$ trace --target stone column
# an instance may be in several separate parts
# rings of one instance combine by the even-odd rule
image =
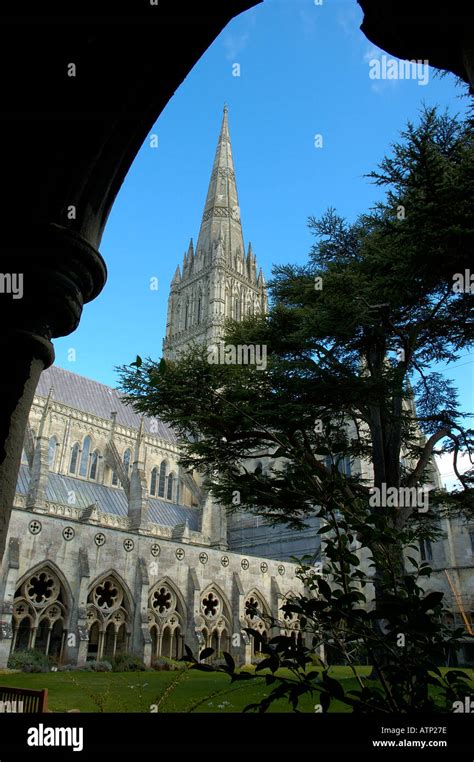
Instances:
[[[6,668],[11,650],[13,634],[12,621],[13,604],[18,577],[19,563],[19,538],[11,538],[9,542],[8,557],[6,564],[5,581],[3,596],[0,606],[0,668]]]
[[[98,296],[106,280],[105,264],[97,250],[76,232],[57,224],[32,225],[6,234],[2,243],[2,272],[10,277],[4,282],[11,285],[10,294],[4,289],[0,296],[0,320],[2,327],[0,349],[4,370],[0,379],[0,392],[2,403],[0,415],[0,558],[3,554],[16,486],[26,424],[40,373],[54,362],[54,351],[51,338],[71,333],[78,326],[84,303]]]

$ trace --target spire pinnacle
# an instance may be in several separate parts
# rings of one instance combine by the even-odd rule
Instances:
[[[226,242],[225,252],[229,262],[233,261],[237,251],[244,252],[240,213],[228,121],[228,107],[225,102],[223,109],[223,115],[205,205],[196,249],[205,253],[213,250],[213,246],[222,234]]]

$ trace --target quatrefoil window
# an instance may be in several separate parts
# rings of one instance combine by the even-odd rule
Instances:
[[[202,603],[202,608],[205,616],[212,617],[216,616],[218,610],[220,605],[218,598],[210,591],[207,596],[203,598]]]
[[[169,610],[172,606],[172,596],[171,592],[164,587],[159,588],[161,589],[156,590],[153,596],[152,604],[154,609],[158,611],[159,614],[162,614]]]

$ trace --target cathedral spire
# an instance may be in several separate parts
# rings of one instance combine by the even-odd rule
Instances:
[[[205,254],[212,251],[220,237],[225,238],[228,260],[230,264],[238,253],[241,258],[244,253],[244,248],[237,191],[228,122],[228,109],[226,104],[224,108],[222,122],[213,164],[196,250]]]
[[[164,358],[173,360],[184,350],[197,343],[209,346],[221,341],[224,335],[226,319],[242,320],[246,315],[266,311],[266,289],[262,272],[257,276],[256,259],[250,244],[246,254],[244,247],[228,122],[228,110],[225,106],[197,243],[194,248],[192,241],[184,256],[182,270],[177,269],[173,278],[169,295],[166,334],[163,344]]]

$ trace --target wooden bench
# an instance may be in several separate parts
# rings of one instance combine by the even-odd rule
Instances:
[[[0,714],[5,712],[38,713],[43,713],[48,711],[48,689],[38,690],[5,686],[0,686]]]

